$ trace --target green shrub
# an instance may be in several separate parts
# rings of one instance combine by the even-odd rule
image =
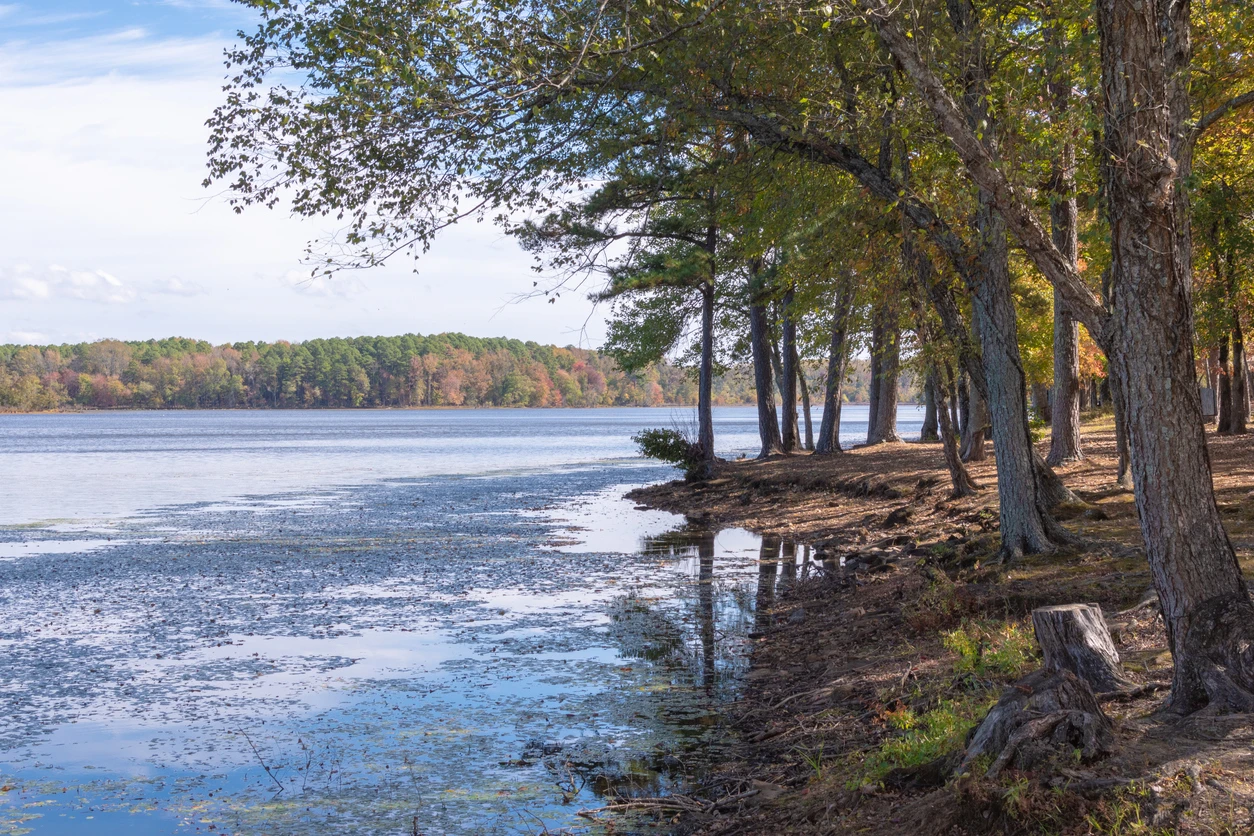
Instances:
[[[693,441],[681,431],[673,429],[645,429],[633,436],[631,440],[637,444],[642,455],[673,465],[684,471],[686,478],[695,479],[701,475],[704,464],[701,445]]]

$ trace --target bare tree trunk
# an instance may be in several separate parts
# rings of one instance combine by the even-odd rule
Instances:
[[[1053,466],[1082,459],[1079,408],[1079,339],[1078,324],[1068,310],[1061,290],[1054,288],[1054,387],[1052,400],[1051,445],[1046,463]],[[1053,165],[1050,212],[1052,241],[1073,271],[1078,269],[1078,215],[1075,174],[1075,147],[1068,137]],[[1050,60],[1048,85],[1054,112],[1060,122],[1065,122],[1070,104],[1072,83],[1064,62],[1055,57]],[[1060,21],[1050,28],[1049,38],[1057,56],[1063,55],[1064,35]]]
[[[1232,362],[1231,385],[1231,412],[1230,433],[1235,434],[1246,434],[1249,416],[1249,403],[1247,395],[1248,372],[1246,364],[1239,298],[1239,291],[1235,282],[1236,267],[1234,254],[1231,247],[1226,254],[1227,268],[1227,282],[1229,314],[1231,322]]]
[[[920,442],[939,442],[938,399],[934,377],[935,373],[930,373],[925,380],[923,391],[925,412],[920,434]]]
[[[705,479],[713,475],[714,451],[714,437],[712,411],[713,352],[714,334],[714,285],[712,278],[701,287],[702,303],[702,322],[698,409],[698,440],[703,461],[702,474]]]
[[[951,411],[941,407],[937,412],[941,441],[946,464],[950,475],[952,488],[951,496],[955,498],[971,495],[979,489],[962,462],[959,454],[956,428],[951,420]],[[948,394],[936,371],[931,369],[928,376],[932,389],[937,392],[943,401]]]
[[[946,362],[946,369],[945,388],[948,393],[948,402],[947,407],[950,413],[952,426],[956,436],[960,438],[962,433],[961,425],[959,419],[960,414],[959,403],[959,386],[962,380],[959,375],[959,383],[955,384],[955,376],[951,367]]]
[[[781,434],[783,452],[790,453],[798,447],[797,417],[797,378],[795,365],[796,355],[795,343],[796,339],[796,328],[791,309],[794,293],[791,288],[786,291],[782,302],[780,355],[782,364],[780,383],[782,406]]]
[[[1218,352],[1219,372],[1218,415],[1217,433],[1222,434],[1227,434],[1231,432],[1232,422],[1232,390],[1228,359],[1229,351],[1229,335],[1224,333]]]
[[[1123,393],[1122,386],[1117,377],[1111,374],[1111,389],[1117,449],[1117,465],[1116,486],[1129,491],[1133,488],[1131,471],[1130,454],[1130,446],[1128,437],[1127,406]]]
[[[812,418],[811,403],[809,387],[805,377],[804,369],[798,358],[794,355],[794,366],[797,371],[798,385],[800,392],[802,407],[802,415],[804,431],[805,449],[814,450],[814,440]]]
[[[1249,712],[1254,706],[1254,606],[1216,506],[1196,381],[1192,334],[1191,279],[1184,251],[1192,246],[1176,217],[1177,166],[1172,154],[1172,122],[1189,114],[1170,114],[1172,88],[1164,58],[1163,31],[1170,45],[1188,41],[1188,2],[1181,2],[1183,20],[1164,18],[1158,4],[1137,0],[1097,0],[1097,17],[1101,34],[1106,150],[1115,164],[1108,166],[1115,307],[1112,313],[1112,363],[1116,376],[1125,384],[1136,498],[1146,550],[1175,662],[1171,704],[1175,710],[1187,713],[1207,705]]]
[[[832,327],[822,420],[815,450],[817,454],[835,453],[841,450],[839,435],[842,401],[841,390],[844,380],[848,354],[847,337],[849,319],[852,312],[855,294],[852,276],[846,276],[836,301]]]
[[[965,446],[971,423],[971,402],[970,398],[971,392],[967,376],[960,372],[957,387],[957,395],[958,410],[957,425],[963,447]]]
[[[874,315],[872,355],[872,412],[868,425],[868,444],[900,441],[896,422],[897,416],[898,384],[900,365],[900,328],[895,310],[887,304],[880,304],[875,307]]]
[[[750,317],[751,349],[754,371],[759,430],[761,444],[760,459],[781,451],[782,443],[774,396],[774,384],[771,365],[771,353],[769,343],[769,328],[765,306],[751,303],[749,310]]]

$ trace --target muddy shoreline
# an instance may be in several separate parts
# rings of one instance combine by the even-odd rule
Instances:
[[[1114,490],[1115,454],[1111,428],[1099,418],[1085,425],[1086,460],[1059,471],[1086,505],[1068,510],[1065,525],[1086,537],[1086,546],[1070,553],[1030,557],[1009,568],[997,563],[996,473],[992,458],[971,468],[983,490],[974,498],[952,502],[939,446],[913,443],[861,448],[825,459],[806,455],[724,463],[706,484],[673,482],[632,491],[630,500],[681,514],[702,525],[736,526],[813,547],[817,570],[777,597],[754,633],[745,696],[727,712],[742,741],[704,788],[699,805],[676,822],[677,832],[706,834],[949,833],[1248,832],[1254,825],[1252,718],[1195,717],[1180,723],[1160,711],[1172,669],[1157,605],[1144,605],[1150,584],[1131,493]],[[1028,616],[1034,607],[1079,602],[1100,604],[1128,677],[1146,692],[1102,705],[1116,727],[1115,754],[1088,762],[1057,763],[987,779],[978,774],[928,774],[927,764],[957,749],[1006,687],[1040,664]],[[1247,477],[1254,457],[1241,439],[1210,438],[1217,497],[1247,577],[1254,566],[1254,499]]]

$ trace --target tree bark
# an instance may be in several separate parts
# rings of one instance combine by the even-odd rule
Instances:
[[[974,494],[980,486],[972,479],[961,459],[958,448],[958,438],[955,425],[951,420],[951,412],[942,406],[937,412],[941,441],[947,468],[950,474],[952,490],[951,497],[958,498]],[[929,381],[943,402],[947,392],[934,368],[929,373]]]
[[[849,320],[852,313],[855,294],[852,276],[846,274],[836,301],[833,317],[824,399],[823,415],[815,450],[818,455],[841,452],[839,437],[841,410],[843,400],[841,391],[847,366],[848,350],[847,341]]]
[[[1225,332],[1218,350],[1219,373],[1218,418],[1217,433],[1226,434],[1230,433],[1232,424],[1232,390],[1228,359],[1229,353],[1229,335]]]
[[[797,372],[798,387],[800,392],[802,407],[802,418],[804,430],[804,439],[805,449],[814,450],[814,440],[812,418],[811,403],[809,387],[805,377],[804,369],[794,351],[794,367]]]
[[[1187,40],[1187,1],[1183,20],[1163,16],[1158,4],[1133,0],[1097,0],[1097,15],[1101,41],[1106,151],[1113,163],[1108,167],[1114,297],[1111,362],[1125,388],[1133,473],[1144,542],[1175,661],[1171,704],[1176,711],[1190,712],[1206,705],[1245,711],[1254,709],[1254,606],[1216,506],[1196,380],[1192,333],[1191,278],[1181,249],[1190,247],[1177,220],[1177,166],[1171,155],[1173,97],[1164,58],[1163,31],[1182,26],[1186,31],[1167,35],[1169,44]]]
[[[781,357],[780,384],[782,407],[781,432],[783,453],[791,453],[798,447],[797,406],[797,378],[795,364],[796,352],[795,348],[796,328],[792,315],[791,308],[795,292],[790,288],[785,293],[781,307],[781,338],[780,353]]]
[[[1096,692],[1116,691],[1129,686],[1131,682],[1124,676],[1118,654],[1100,608],[1096,605],[1070,604],[1045,607],[1033,610],[1032,619],[1035,635],[1043,653],[1043,669],[1052,672],[1067,670],[1086,682]]]
[[[1232,434],[1246,434],[1249,416],[1249,403],[1247,393],[1247,375],[1243,335],[1238,312],[1234,310],[1232,337],[1232,418],[1230,430]]]
[[[923,390],[925,412],[920,433],[920,442],[939,442],[938,401],[934,377],[934,373],[930,373],[925,382]]]
[[[769,339],[769,327],[765,305],[751,304],[749,309],[751,349],[754,371],[759,430],[761,445],[759,458],[765,458],[782,450],[782,443],[774,396],[774,386]]]
[[[698,442],[701,448],[702,462],[701,476],[708,479],[713,475],[714,451],[714,438],[712,410],[713,353],[714,331],[714,286],[712,278],[701,287],[702,311],[701,354],[699,376],[698,421]]]
[[[869,417],[867,444],[901,441],[896,424],[900,360],[900,328],[898,324],[896,311],[887,302],[875,305],[872,346],[871,413]]]
[[[1110,377],[1117,449],[1117,463],[1116,486],[1129,491],[1133,488],[1131,471],[1130,448],[1128,433],[1127,404],[1120,381],[1112,373]]]

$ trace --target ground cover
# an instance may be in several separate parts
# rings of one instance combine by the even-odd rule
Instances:
[[[951,501],[939,445],[887,444],[823,458],[805,455],[725,463],[710,482],[660,485],[635,491],[631,498],[712,525],[736,525],[814,546],[815,564],[759,617],[745,697],[730,710],[744,742],[706,789],[707,801],[675,822],[681,831],[708,834],[811,833],[1246,833],[1252,827],[1254,717],[1247,715],[1169,717],[1161,711],[1172,666],[1142,547],[1132,493],[1115,488],[1115,444],[1109,418],[1097,416],[1085,423],[1085,460],[1059,470],[1085,504],[1064,510],[1067,527],[1087,538],[1084,547],[1005,565],[997,562],[996,468],[992,460],[971,467],[984,489],[974,497]],[[1066,751],[1029,770],[1006,770],[989,779],[987,759],[953,777],[954,762],[937,760],[962,748],[968,733],[1009,685],[1040,664],[1029,617],[1035,607],[1078,602],[1100,604],[1134,691],[1102,702],[1115,727],[1114,753],[1097,759]],[[1254,453],[1248,439],[1209,437],[1217,500],[1245,572],[1254,568]]]

